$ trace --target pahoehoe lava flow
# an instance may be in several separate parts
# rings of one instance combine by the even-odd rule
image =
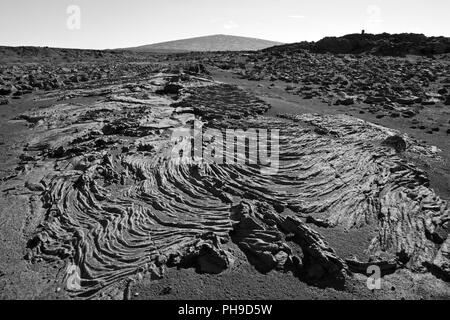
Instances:
[[[33,261],[63,259],[72,273],[65,276],[79,278],[79,285],[66,288],[76,296],[95,297],[141,273],[161,277],[168,266],[193,266],[200,272],[219,273],[232,267],[236,257],[227,249],[230,242],[236,243],[258,271],[293,271],[306,281],[333,278],[341,281],[369,263],[418,271],[432,270],[446,279],[450,276],[449,239],[440,232],[449,221],[449,206],[429,186],[426,174],[406,160],[404,155],[426,158],[436,156],[428,147],[398,132],[348,116],[306,114],[271,117],[262,115],[270,106],[238,87],[187,74],[161,74],[145,81],[110,87],[101,100],[88,104],[64,103],[27,112],[20,117],[33,125],[35,136],[23,153],[28,169],[20,173],[32,193],[39,193],[44,208],[38,228],[29,241],[27,258]],[[224,133],[227,128],[279,130],[279,168],[275,174],[264,174],[259,164],[194,161],[176,162],[172,150],[180,144],[190,144],[190,138],[175,140],[170,135],[176,128],[190,128],[196,118],[209,127]],[[367,262],[340,256],[320,233],[321,228],[358,229],[370,225],[376,229],[376,234],[366,249]],[[202,143],[207,147],[212,142],[207,136]],[[220,142],[214,141],[215,148],[224,148]],[[78,95],[89,94],[80,89]]]

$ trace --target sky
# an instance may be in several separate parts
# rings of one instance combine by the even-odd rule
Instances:
[[[129,47],[192,37],[216,34],[225,34],[258,38],[288,43],[303,41],[315,41],[327,36],[339,36],[350,33],[359,33],[363,29],[370,33],[388,32],[393,33],[407,32],[422,33],[428,36],[450,36],[450,0],[251,0],[0,0],[0,45],[15,46],[25,45],[74,48],[85,48],[100,49]]]

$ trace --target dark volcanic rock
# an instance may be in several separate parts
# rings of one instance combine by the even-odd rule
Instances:
[[[0,105],[7,105],[9,102],[8,98],[4,97],[0,97]]]
[[[400,136],[396,136],[398,135],[394,136],[391,136],[385,139],[382,143],[384,145],[391,147],[397,152],[399,153],[405,151],[407,146],[405,140]]]
[[[444,105],[450,105],[450,96],[449,94],[446,98],[444,103],[446,104]]]
[[[354,98],[350,97],[346,98],[340,99],[338,99],[335,104],[338,105],[342,105],[346,106],[353,105],[355,103]]]
[[[267,50],[274,50],[278,51],[286,49],[288,51],[303,49],[318,53],[349,54],[353,54],[368,53],[376,55],[391,56],[403,56],[408,54],[423,55],[441,54],[450,53],[450,38],[442,37],[427,37],[422,34],[390,34],[385,33],[381,34],[351,34],[340,37],[327,37],[315,43],[306,43],[292,44],[266,49]]]
[[[0,95],[5,96],[10,95],[16,92],[17,92],[17,88],[11,85],[6,85],[8,86],[4,86],[0,87]]]
[[[396,257],[392,257],[389,259],[383,259],[377,258],[367,262],[362,262],[355,258],[351,259],[347,259],[345,260],[349,268],[353,272],[358,273],[367,274],[367,271],[370,266],[379,266],[382,276],[388,274],[392,273],[398,268],[399,264]]]
[[[183,86],[176,83],[167,83],[164,87],[163,89],[156,91],[158,94],[179,94],[181,89],[183,88]]]

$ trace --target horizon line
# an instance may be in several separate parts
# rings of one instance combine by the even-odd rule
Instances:
[[[171,42],[180,41],[198,38],[217,36],[224,36],[246,38],[280,43],[278,44],[283,45],[305,42],[316,42],[328,37],[342,37],[346,35],[353,34],[361,34],[359,33],[352,33],[340,35],[333,35],[321,37],[320,39],[308,41],[309,40],[301,40],[293,42],[284,42],[276,40],[266,39],[252,36],[238,35],[234,35],[221,33],[219,34],[211,34],[194,36],[186,38],[181,38],[162,41],[152,43],[129,46],[125,47],[115,48],[99,48],[77,47],[63,47],[47,45],[35,45],[31,44],[15,45],[8,45],[0,44],[0,47],[21,48],[49,48],[56,49],[79,50],[109,51],[117,51],[154,45],[166,43]],[[427,37],[439,37],[450,38],[450,36],[442,35],[429,35],[425,33],[403,32],[397,33],[381,32],[379,33],[364,33],[367,35],[371,34],[374,35],[388,34],[392,35],[401,34],[419,34],[423,35]]]

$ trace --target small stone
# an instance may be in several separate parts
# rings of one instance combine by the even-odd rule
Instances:
[[[285,265],[287,260],[288,260],[289,256],[286,252],[282,251],[280,251],[274,256],[276,261],[277,265],[278,268],[283,269],[284,265]]]
[[[25,181],[25,187],[29,189],[30,191],[34,191],[41,192],[45,191],[45,189],[43,185],[38,183],[35,183],[27,181],[26,183]]]
[[[446,105],[450,105],[450,95],[448,96],[447,96],[445,101],[444,104]]]
[[[295,87],[291,85],[287,85],[285,89],[287,91],[291,91],[295,89]]]
[[[337,100],[335,104],[336,105],[342,105],[346,106],[353,105],[355,102],[353,98],[351,97],[347,97],[349,98],[339,99]]]
[[[407,97],[397,98],[396,102],[397,102],[404,105],[411,105],[419,101],[420,100],[419,97],[413,96],[409,96],[411,97]]]
[[[4,96],[6,95],[15,94],[13,93],[17,92],[17,88],[14,86],[10,85],[8,86],[1,86],[0,89],[0,95]]]
[[[435,105],[435,104],[440,102],[440,100],[436,98],[432,98],[422,101],[422,105]]]
[[[441,227],[436,228],[436,229],[432,236],[435,243],[440,244],[441,244],[447,239],[449,232],[447,229],[440,226]]]
[[[437,94],[444,95],[448,93],[448,92],[446,88],[442,88],[437,91],[439,93]]]
[[[384,97],[380,96],[368,96],[364,102],[369,104],[374,103],[378,103],[382,102],[386,100]]]
[[[167,295],[171,293],[172,293],[172,288],[168,286],[168,287],[163,288],[160,293],[160,295]]]
[[[385,139],[382,143],[382,145],[388,146],[393,148],[397,152],[399,153],[405,151],[407,146],[405,140],[401,137],[397,135],[393,136],[391,136]]]

